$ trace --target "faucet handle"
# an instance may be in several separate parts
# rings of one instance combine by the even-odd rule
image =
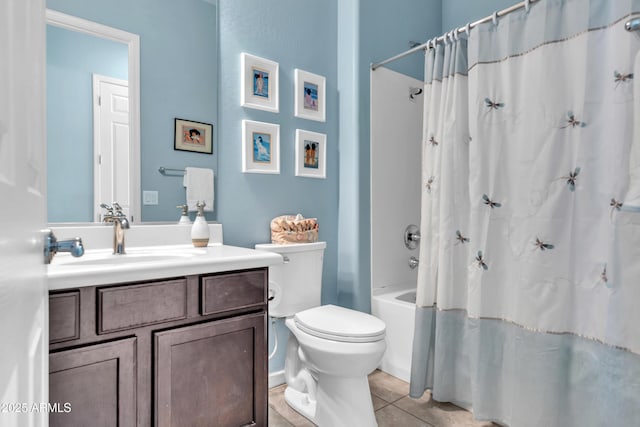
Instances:
[[[188,214],[188,205],[186,204],[182,204],[184,205],[177,205],[176,207],[177,209],[181,209],[181,213],[183,216],[187,216]]]
[[[50,264],[54,256],[58,252],[69,252],[74,257],[79,257],[83,255],[85,251],[81,237],[76,237],[68,240],[58,241],[52,230],[48,229],[47,230],[43,230],[45,234],[44,249],[44,256],[45,264]]]
[[[116,214],[122,214],[122,208],[119,204],[118,202],[113,202],[113,207],[115,211]]]
[[[100,206],[100,207],[107,210],[107,215],[113,215],[113,208],[112,206],[105,203],[101,203]]]

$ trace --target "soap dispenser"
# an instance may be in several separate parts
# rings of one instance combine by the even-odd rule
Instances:
[[[182,210],[181,216],[178,223],[179,224],[191,224],[191,221],[188,215],[188,205],[184,204],[185,205],[179,205],[175,207]]]
[[[209,228],[204,215],[204,208],[206,204],[203,200],[203,202],[198,201],[196,204],[197,210],[197,215],[191,229],[191,236],[192,242],[195,247],[207,247],[209,240]]]

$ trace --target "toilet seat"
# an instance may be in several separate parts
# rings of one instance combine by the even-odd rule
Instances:
[[[371,315],[357,311],[333,305],[324,305],[299,312],[295,314],[294,319],[295,325],[302,331],[306,333],[319,338],[343,342],[358,343],[367,343],[379,341],[384,339],[386,327],[383,321]]]

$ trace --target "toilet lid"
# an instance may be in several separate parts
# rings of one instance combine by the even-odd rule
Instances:
[[[297,327],[308,334],[321,338],[345,342],[361,343],[362,342],[373,342],[378,341],[384,338],[386,326],[383,321],[371,315],[361,312],[345,308],[332,305],[325,305],[298,312],[294,317],[294,321]]]

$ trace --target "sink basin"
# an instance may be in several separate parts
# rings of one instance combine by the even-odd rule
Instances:
[[[128,249],[126,254],[122,255],[116,255],[109,251],[100,250],[92,251],[88,251],[81,257],[75,258],[67,254],[57,254],[50,265],[71,266],[112,266],[162,261],[169,262],[207,254],[206,248],[199,248],[185,247],[175,248],[155,247],[153,248],[134,248]]]

